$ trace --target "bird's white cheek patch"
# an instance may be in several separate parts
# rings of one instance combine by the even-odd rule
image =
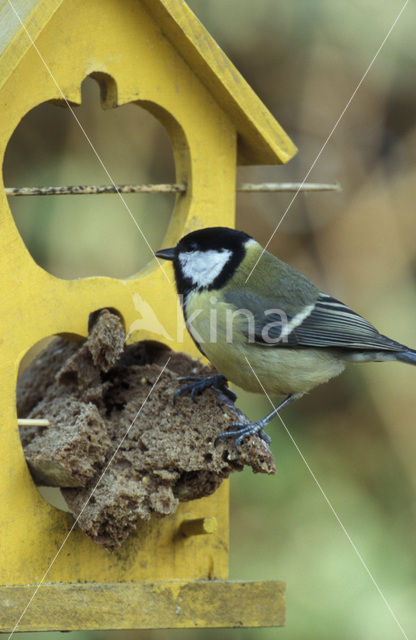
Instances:
[[[232,253],[230,250],[222,250],[220,251],[212,250],[206,251],[193,251],[180,254],[179,259],[183,275],[187,278],[192,280],[193,284],[199,287],[204,287],[208,286],[219,276],[227,262],[230,260]]]

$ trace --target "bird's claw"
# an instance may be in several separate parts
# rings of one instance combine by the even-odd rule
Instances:
[[[264,431],[265,421],[261,420],[248,424],[236,422],[229,425],[229,429],[235,429],[223,432],[217,436],[216,443],[221,439],[229,437],[234,437],[237,451],[242,441],[246,436],[255,435],[259,436],[268,446],[271,442],[271,437]],[[239,427],[238,429],[234,428]]]
[[[184,385],[177,390],[174,395],[174,403],[176,403],[177,398],[184,393],[189,391],[193,401],[196,402],[195,396],[202,393],[206,387],[198,381],[195,381],[190,384]],[[185,377],[181,379],[186,379]]]
[[[195,397],[203,393],[208,388],[214,387],[223,392],[228,398],[234,402],[237,398],[236,394],[228,388],[226,378],[219,373],[209,377],[187,376],[180,378],[181,381],[187,381],[192,383],[180,387],[174,394],[174,404],[178,397],[184,393],[189,392],[194,402],[196,402]]]

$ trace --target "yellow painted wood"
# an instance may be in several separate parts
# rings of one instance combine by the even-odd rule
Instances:
[[[212,224],[234,224],[236,134],[232,123],[167,39],[163,36],[144,6],[136,0],[125,1],[125,12],[120,12],[118,3],[107,0],[73,0],[61,4],[36,41],[69,101],[79,103],[81,81],[89,74],[94,74],[107,96],[107,107],[116,99],[118,104],[137,102],[151,110],[165,125],[172,139],[179,181],[186,181],[191,187],[186,196],[179,196],[166,242],[173,243],[187,230]],[[15,386],[19,362],[29,348],[43,338],[60,332],[86,336],[89,312],[107,306],[116,307],[123,317],[127,328],[138,318],[133,296],[137,293],[158,312],[169,335],[177,336],[177,303],[171,266],[165,265],[171,284],[153,261],[137,278],[122,280],[100,277],[67,282],[53,277],[34,263],[17,231],[2,187],[0,194],[1,289],[3,293],[3,319],[0,371],[0,413],[3,450],[6,462],[0,469],[0,500],[1,508],[0,545],[9,561],[0,563],[0,584],[21,584],[35,582],[41,578],[72,523],[71,517],[52,508],[40,496],[28,472],[19,440],[15,409]],[[181,506],[176,516],[147,525],[115,554],[102,550],[78,530],[72,534],[48,575],[48,580],[61,582],[219,577],[226,578],[228,537],[227,491],[225,487],[210,498]],[[22,116],[39,103],[61,97],[34,50],[29,49],[0,93],[0,155]],[[179,523],[186,515],[190,518],[216,516],[219,530],[213,535],[173,540]],[[184,342],[169,345],[197,354],[188,334],[183,332]],[[133,334],[132,339],[160,337],[145,332]],[[138,233],[132,224],[132,233]]]
[[[11,0],[13,9],[8,0],[1,0],[0,5],[0,89],[14,71],[23,56],[30,47],[30,41],[19,20],[18,15],[29,33],[31,38],[35,40],[63,0],[21,0]]]
[[[175,581],[177,582],[116,584],[111,583],[105,585],[85,584],[45,585],[39,589],[31,607],[22,620],[19,630],[24,631],[76,630],[146,628],[182,628],[282,626],[285,619],[285,606],[284,583],[276,581],[257,582],[221,581]],[[0,610],[0,631],[10,631],[37,585],[29,585],[22,587],[0,587],[0,598],[6,604]]]
[[[187,537],[195,535],[205,535],[214,533],[217,529],[217,522],[216,518],[212,516],[202,518],[186,520],[183,521],[180,528],[181,533]]]
[[[144,0],[146,5],[183,56],[199,76],[225,110],[232,118],[238,133],[238,164],[269,164],[284,163],[291,159],[297,150],[295,146],[287,135],[215,41],[196,18],[185,2],[176,0]]]
[[[142,626],[255,625],[279,618],[254,612],[255,596],[268,602],[263,587],[223,586],[219,582],[197,583],[193,593],[188,582],[228,578],[228,486],[226,482],[213,496],[181,505],[173,517],[147,522],[114,553],[107,552],[75,528],[54,562],[50,565],[73,523],[71,516],[48,505],[39,494],[28,471],[19,438],[15,402],[16,380],[20,363],[29,349],[46,337],[61,334],[86,337],[89,313],[106,306],[118,309],[128,330],[138,318],[136,293],[152,307],[173,339],[168,346],[197,355],[178,311],[171,264],[163,265],[164,273],[153,260],[136,276],[123,280],[104,277],[67,281],[54,277],[35,264],[16,229],[0,177],[0,288],[2,295],[0,346],[0,427],[2,447],[0,474],[0,588],[0,616],[10,615],[3,628],[13,626],[10,616],[23,604],[31,589],[22,585],[36,584],[49,570],[45,581],[53,585],[42,586],[28,611],[26,629],[86,628]],[[165,126],[172,142],[176,166],[176,181],[188,184],[187,194],[177,196],[175,208],[164,244],[173,245],[183,234],[201,226],[234,225],[237,140],[247,130],[247,140],[239,146],[256,156],[263,143],[269,163],[270,150],[259,125],[259,114],[247,113],[244,128],[229,98],[222,100],[220,91],[231,92],[228,76],[233,68],[229,64],[221,77],[222,54],[206,51],[207,67],[201,66],[201,41],[207,34],[187,12],[181,0],[176,3],[139,0],[73,0],[36,2],[13,0],[17,9],[21,8],[36,43],[67,101],[79,105],[81,83],[89,74],[100,84],[103,108],[112,108],[133,102],[151,111]],[[0,159],[15,128],[26,113],[46,100],[62,104],[62,95],[34,49],[24,44],[24,33],[16,27],[0,38]],[[163,594],[168,594],[170,606],[183,590],[199,598],[197,609],[173,616],[168,606],[163,614],[157,610]],[[218,527],[209,535],[181,535],[181,522],[215,517]],[[276,123],[274,161],[279,160],[277,138],[283,136],[288,160],[291,144]],[[162,339],[157,333],[135,331],[130,339]],[[241,98],[241,110],[250,109],[252,96],[235,93],[235,103]],[[191,42],[189,28],[194,28],[194,52],[183,53],[184,41]],[[84,586],[78,583],[90,583],[84,609],[81,603]],[[0,30],[8,10],[4,2],[0,6]],[[216,73],[224,89],[206,79]],[[229,598],[229,607],[221,608],[221,597]],[[180,586],[165,585],[165,581],[181,580]],[[121,608],[121,601],[130,603],[128,610]],[[178,19],[178,30],[171,26]]]
[[[275,119],[214,40],[189,8],[184,0],[142,0],[157,23],[159,28],[205,85],[221,107],[235,124],[238,135],[238,164],[275,164],[287,162],[296,152],[296,147]],[[0,88],[14,70],[17,63],[31,45],[8,3],[4,1],[0,6]],[[63,0],[12,0],[17,13],[21,16],[31,35],[35,39]],[[115,2],[119,12],[124,12],[128,19],[129,10],[128,3]],[[103,6],[108,3],[103,0]]]

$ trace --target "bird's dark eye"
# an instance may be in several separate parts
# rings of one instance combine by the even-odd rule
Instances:
[[[193,251],[194,251],[198,250],[198,246],[196,242],[191,242],[189,246],[189,249]]]

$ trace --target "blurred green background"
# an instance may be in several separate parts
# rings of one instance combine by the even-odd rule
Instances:
[[[309,181],[341,181],[343,192],[298,195],[269,249],[301,270],[321,287],[352,306],[389,336],[416,347],[416,218],[414,213],[416,166],[415,6],[409,4],[311,173]],[[391,363],[353,366],[341,377],[316,390],[283,413],[284,421],[408,636],[415,636],[416,560],[416,431],[414,426],[416,369]],[[70,633],[69,640],[105,640],[248,639],[265,640],[277,636],[284,640],[368,639],[391,640],[403,635],[280,421],[275,420],[269,428],[278,471],[275,477],[260,477],[244,471],[231,480],[231,577],[245,579],[281,579],[287,583],[287,626],[282,629]],[[256,0],[188,0],[191,7],[296,143],[300,152],[287,166],[239,168],[239,181],[273,181],[302,180],[400,10],[402,1]],[[141,268],[151,257],[117,195],[9,199],[18,227],[37,262],[61,278],[90,275],[128,276]],[[9,143],[4,168],[6,186],[109,183],[107,178],[68,110],[45,104],[27,115]],[[76,112],[116,183],[169,182],[174,180],[173,154],[165,131],[149,114],[132,105],[104,113],[99,107],[99,87],[89,78],[83,84],[83,103]],[[291,194],[239,194],[237,202],[237,225],[265,244],[291,199]],[[161,247],[174,200],[170,195],[131,195],[125,199],[154,248]],[[265,399],[240,394],[240,405],[254,419],[270,410]],[[61,634],[21,634],[20,638],[57,638]]]

